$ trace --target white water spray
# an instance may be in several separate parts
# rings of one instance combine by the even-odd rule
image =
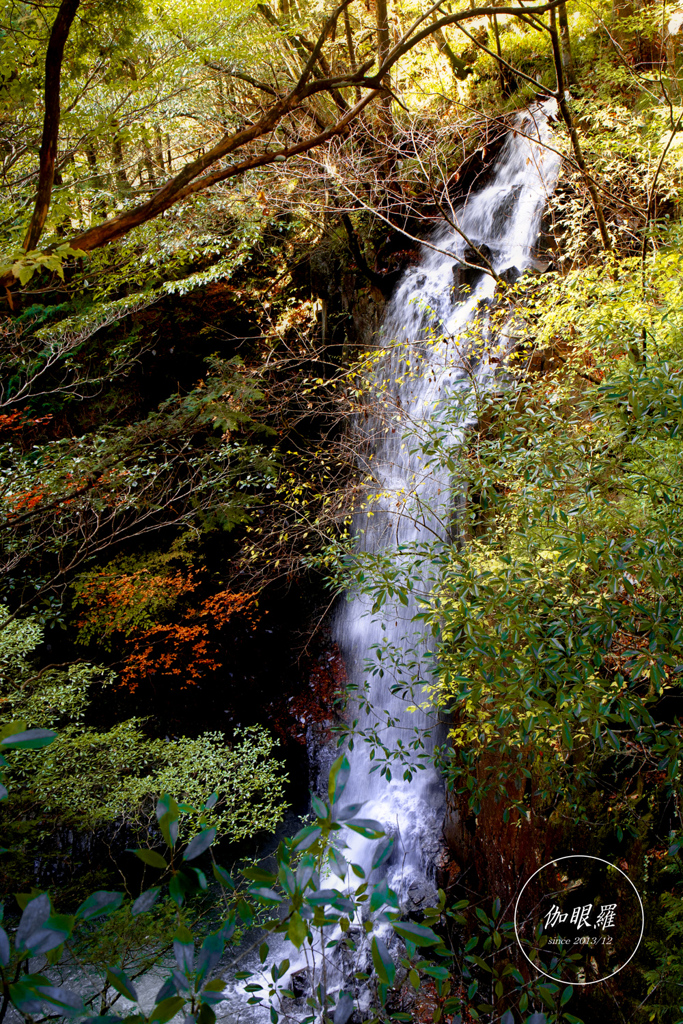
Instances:
[[[532,262],[544,207],[557,179],[560,159],[545,146],[551,142],[547,119],[554,114],[552,101],[520,113],[495,163],[490,184],[469,199],[455,214],[460,233],[445,223],[434,232],[418,266],[407,270],[388,306],[380,344],[390,351],[371,386],[374,393],[387,395],[393,422],[384,415],[369,418],[368,434],[378,438],[370,465],[373,482],[366,511],[355,520],[359,546],[368,553],[388,555],[399,565],[402,547],[447,540],[453,503],[448,469],[427,467],[419,445],[447,414],[449,391],[472,389],[472,377],[465,369],[466,361],[476,365],[475,378],[481,386],[494,368],[491,348],[473,357],[466,330],[477,310],[493,297],[496,281],[490,273],[468,272],[473,282],[464,300],[453,283],[463,260],[473,261],[471,245],[484,255],[497,275],[524,271]],[[418,704],[430,644],[413,618],[419,608],[413,592],[373,613],[371,600],[359,592],[341,607],[334,622],[334,637],[344,657],[349,684],[368,699],[369,709],[360,700],[357,730],[374,731],[388,750],[423,741],[423,767],[406,780],[400,760],[389,760],[390,781],[377,770],[372,744],[357,740],[349,754],[351,776],[346,796],[349,802],[365,802],[362,816],[377,819],[396,840],[395,851],[387,870],[388,882],[408,909],[419,906],[434,893],[429,880],[440,848],[443,816],[443,785],[428,756],[435,745],[435,720],[428,711],[410,709],[403,688],[387,663],[383,675],[366,673],[366,663],[373,660],[378,669],[377,649],[401,651],[411,664],[402,680],[417,685]],[[369,869],[372,844],[355,835],[346,858]],[[458,444],[468,419],[466,415],[447,428],[449,444]],[[489,343],[498,351],[506,349],[508,341],[500,336]],[[429,589],[429,574],[422,577],[420,590]]]
[[[379,344],[389,352],[370,385],[375,394],[385,393],[395,421],[387,426],[386,414],[368,419],[368,436],[377,438],[371,463],[374,484],[368,493],[367,510],[355,518],[359,548],[400,565],[403,547],[447,540],[454,505],[449,471],[425,466],[419,456],[419,440],[436,428],[449,444],[457,446],[468,423],[466,414],[449,421],[448,399],[454,388],[465,392],[473,386],[470,366],[476,363],[475,380],[481,386],[494,369],[494,353],[505,352],[510,342],[504,337],[489,339],[489,349],[473,357],[466,331],[478,309],[493,298],[496,280],[490,273],[470,271],[471,291],[464,299],[455,286],[457,270],[472,259],[470,244],[486,257],[498,277],[513,268],[520,273],[532,263],[543,210],[558,175],[560,158],[545,147],[550,141],[547,119],[555,113],[551,102],[521,112],[495,163],[490,184],[472,197],[455,213],[458,231],[444,223],[424,247],[419,265],[406,271],[388,307]],[[434,897],[433,871],[442,846],[443,784],[430,759],[436,738],[434,717],[426,710],[410,710],[388,665],[383,676],[368,674],[364,668],[379,646],[414,658],[408,673],[414,683],[424,675],[430,644],[413,617],[419,609],[414,594],[406,595],[407,604],[392,602],[373,615],[371,599],[359,592],[339,608],[332,630],[345,661],[348,683],[367,696],[368,708],[359,701],[357,730],[367,732],[373,730],[389,752],[413,741],[422,743],[422,768],[407,779],[400,761],[389,759],[390,779],[375,770],[371,745],[358,739],[348,755],[352,769],[343,802],[364,804],[361,816],[377,820],[395,839],[393,858],[381,869],[407,911],[430,903]],[[265,1007],[248,1007],[242,984],[236,984],[219,1017],[226,1024],[255,1024],[268,1019]],[[346,859],[369,872],[375,843],[355,833],[347,833]],[[318,974],[314,962],[323,956],[317,944],[293,963],[284,977],[288,985],[296,973]],[[347,972],[341,963],[331,969],[327,990],[343,985]],[[271,946],[271,956],[291,953],[284,940]],[[431,582],[428,571],[419,580],[421,591],[428,590]],[[346,886],[329,876],[324,885]]]

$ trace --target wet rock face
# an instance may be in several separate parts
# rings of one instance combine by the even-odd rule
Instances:
[[[551,859],[555,836],[546,819],[536,809],[532,798],[528,817],[522,817],[516,812],[511,812],[508,821],[504,820],[506,801],[496,801],[492,794],[485,797],[478,815],[474,815],[467,805],[466,797],[449,792],[444,834],[452,858],[459,869],[444,873],[452,876],[447,880],[452,884],[457,884],[452,875],[466,874],[468,888],[484,894],[492,901],[497,896],[504,905],[515,898],[525,882],[542,864]],[[489,767],[497,760],[492,757],[489,762]]]
[[[423,879],[414,879],[407,888],[406,895],[406,910],[409,914],[416,911],[432,906],[438,903],[438,895],[436,887],[432,882],[425,878]]]
[[[514,284],[521,276],[520,270],[514,266],[510,266],[499,274],[499,279],[507,284]]]
[[[309,767],[309,789],[323,799],[327,799],[329,773],[332,765],[339,753],[336,743],[330,729],[333,724],[332,718],[328,722],[320,723],[314,723],[308,728],[306,736]]]
[[[475,248],[468,246],[464,251],[461,258],[462,262],[456,262],[453,267],[453,281],[456,299],[461,300],[473,291],[483,272],[489,271],[489,265],[494,263],[495,255],[488,245],[482,243]]]
[[[292,974],[290,980],[291,991],[297,999],[302,998],[310,994],[311,990],[311,986],[309,972],[306,968]]]

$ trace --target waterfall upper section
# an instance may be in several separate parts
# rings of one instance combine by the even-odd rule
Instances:
[[[520,112],[495,162],[488,185],[469,197],[424,243],[419,264],[405,271],[387,307],[371,378],[367,380],[367,411],[359,420],[359,439],[367,454],[368,481],[362,510],[355,517],[354,530],[361,558],[386,581],[403,576],[410,584],[378,607],[371,587],[362,587],[339,606],[333,624],[334,637],[345,660],[351,708],[349,716],[355,721],[348,800],[365,803],[362,815],[378,820],[396,840],[386,879],[409,910],[430,896],[429,879],[440,851],[443,814],[443,784],[431,758],[440,729],[424,692],[434,665],[429,639],[416,616],[435,581],[428,552],[451,542],[460,496],[453,493],[452,473],[441,460],[428,458],[430,436],[446,437],[450,448],[457,446],[473,416],[466,397],[485,385],[510,340],[486,327],[486,315],[499,277],[516,278],[533,263],[544,208],[557,180],[561,160],[552,147],[548,120],[555,115],[554,100]],[[355,835],[348,859],[369,869],[370,843]]]

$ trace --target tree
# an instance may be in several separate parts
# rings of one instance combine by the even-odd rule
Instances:
[[[71,237],[68,243],[74,250],[89,251],[124,236],[133,229],[159,216],[188,197],[228,179],[245,174],[249,170],[288,160],[313,149],[348,130],[369,103],[387,94],[387,77],[392,67],[423,40],[451,25],[456,25],[488,14],[519,16],[517,7],[490,8],[486,7],[450,13],[424,24],[424,18],[418,16],[394,47],[389,47],[386,10],[378,4],[378,58],[375,74],[367,74],[375,59],[367,60],[359,67],[330,75],[324,52],[326,40],[335,34],[337,22],[351,0],[344,0],[325,21],[314,44],[302,45],[307,58],[293,76],[293,84],[283,89],[279,81],[254,83],[263,95],[272,99],[249,122],[227,132],[198,156],[187,162],[159,188],[152,187],[151,197]],[[320,95],[336,98],[337,115],[330,125],[312,134],[306,130],[302,121],[293,141],[259,149],[255,144],[285,128],[295,112]],[[45,222],[49,201],[46,190],[52,179],[46,148],[45,170],[40,183],[40,195],[32,227],[26,239],[33,246]],[[61,65],[67,22],[65,13],[55,25],[55,40],[61,40],[61,49],[55,44],[49,52],[51,84]],[[55,93],[52,89],[50,105],[46,111],[43,134],[54,149],[58,124],[55,112]],[[352,108],[339,100],[341,91],[359,86],[367,90]],[[552,9],[559,0],[525,9],[525,16],[538,15]],[[225,167],[225,159],[239,153],[239,158]],[[6,272],[5,284],[12,279]],[[21,263],[11,264],[16,270]]]
[[[45,63],[45,75],[43,135],[40,150],[40,167],[34,212],[24,242],[24,247],[27,251],[35,248],[40,238],[48,212],[54,180],[61,109],[60,101],[61,91],[61,74],[66,42],[74,19],[80,5],[80,0],[62,0],[53,23],[47,48]]]

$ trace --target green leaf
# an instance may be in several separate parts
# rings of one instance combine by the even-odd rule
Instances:
[[[385,944],[381,938],[375,936],[372,940],[371,947],[372,958],[375,971],[380,981],[384,984],[391,985],[395,979],[396,968],[394,963]]]
[[[549,988],[543,985],[539,985],[537,991],[543,1001],[549,1009],[553,1010],[555,1005],[553,995]]]
[[[192,969],[194,958],[194,940],[192,934],[185,925],[180,925],[177,929],[173,937],[173,944],[174,956],[177,964],[180,971],[186,974],[190,973]]]
[[[322,828],[312,825],[302,829],[294,836],[292,840],[294,844],[293,848],[296,852],[300,852],[304,851],[314,844],[322,835]]]
[[[378,839],[383,838],[385,834],[380,823],[371,819],[356,819],[347,823],[346,827],[366,838],[371,839]]]
[[[298,911],[295,911],[290,918],[287,932],[289,940],[299,949],[305,940],[308,934],[308,928]]]
[[[28,950],[32,955],[44,954],[62,944],[71,934],[75,920],[72,915],[53,915],[49,914],[50,906],[48,894],[42,894],[27,903],[18,928],[15,939],[15,945],[18,951]]]
[[[110,985],[118,992],[125,997],[133,1002],[137,1002],[138,998],[137,991],[133,983],[122,969],[111,965],[106,971],[106,978]]]
[[[417,946],[427,946],[439,944],[441,940],[429,927],[412,922],[392,922],[392,926],[394,930],[401,938],[406,939],[412,942]]]
[[[186,1000],[179,996],[174,996],[163,1000],[155,1006],[149,1017],[150,1024],[167,1024],[182,1008],[185,1004]]]
[[[90,920],[97,917],[111,914],[121,906],[123,899],[123,894],[119,892],[107,891],[99,891],[90,895],[78,908],[76,912],[76,917],[85,920]]]
[[[158,852],[147,849],[132,850],[137,857],[149,866],[162,870],[168,868],[168,864],[162,856]]]
[[[254,911],[249,903],[246,900],[242,899],[236,904],[236,912],[240,919],[249,927],[250,927],[254,919]]]
[[[131,911],[132,916],[136,916],[150,911],[156,902],[161,891],[160,887],[153,887],[143,892],[132,904]]]
[[[318,796],[311,792],[311,804],[313,812],[318,819],[327,819],[329,815],[329,808]]]
[[[378,845],[373,853],[372,868],[373,870],[379,867],[389,859],[393,851],[395,843],[392,837],[386,836]]]
[[[169,894],[174,902],[180,907],[184,900],[185,894],[188,890],[193,888],[193,883],[181,872],[173,875],[169,884]]]
[[[11,735],[26,731],[26,722],[23,720],[14,720],[0,727],[0,742]]]
[[[165,841],[170,850],[174,848],[178,837],[179,817],[176,813],[175,817],[171,812],[168,812],[159,819],[159,826]]]
[[[271,886],[277,879],[277,875],[272,872],[263,869],[257,866],[250,866],[243,869],[241,873],[244,877],[254,881],[264,882]]]
[[[330,803],[333,805],[337,803],[341,797],[347,784],[350,774],[350,765],[345,754],[341,754],[334,762],[331,767],[328,782],[328,792]]]
[[[206,997],[202,996],[201,999],[201,1004],[196,1019],[196,1024],[215,1024],[216,1016],[211,1006],[207,1005],[205,1001]]]
[[[15,937],[15,945],[17,950],[21,951],[27,948],[27,942],[34,932],[42,928],[50,916],[51,908],[49,897],[47,893],[41,893],[34,897],[29,897],[24,903],[17,894],[17,900],[23,908],[23,913]]]
[[[188,861],[200,856],[204,851],[210,847],[215,839],[217,830],[214,826],[202,831],[190,841],[183,855],[183,860]]]
[[[446,981],[450,977],[450,973],[448,969],[440,965],[427,963],[427,964],[419,966],[423,973],[439,981]]]
[[[43,1002],[34,989],[39,984],[50,986],[50,979],[41,975],[26,975],[22,980],[14,984],[9,985],[9,993],[11,1004],[23,1014],[41,1014],[43,1007]]]
[[[228,872],[222,867],[214,863],[213,868],[213,875],[220,884],[232,890],[235,890],[235,884]]]
[[[197,960],[196,977],[196,988],[200,987],[204,979],[208,976],[218,963],[223,953],[226,940],[222,929],[217,932],[209,934],[203,941]],[[234,923],[234,913],[232,919]]]
[[[39,953],[45,953],[59,946],[71,936],[76,918],[72,915],[51,915],[42,927],[31,935],[26,942],[27,948],[35,955]]]
[[[272,905],[282,902],[283,897],[273,890],[269,888],[263,887],[250,886],[248,891],[257,901],[262,903],[265,905]]]
[[[342,880],[344,879],[348,870],[348,863],[342,854],[336,848],[330,848],[328,852],[328,859],[330,867],[334,874]]]
[[[52,743],[57,738],[57,733],[51,730],[43,729],[32,729],[8,735],[0,741],[0,746],[4,748],[21,749],[36,749],[44,747]]]

